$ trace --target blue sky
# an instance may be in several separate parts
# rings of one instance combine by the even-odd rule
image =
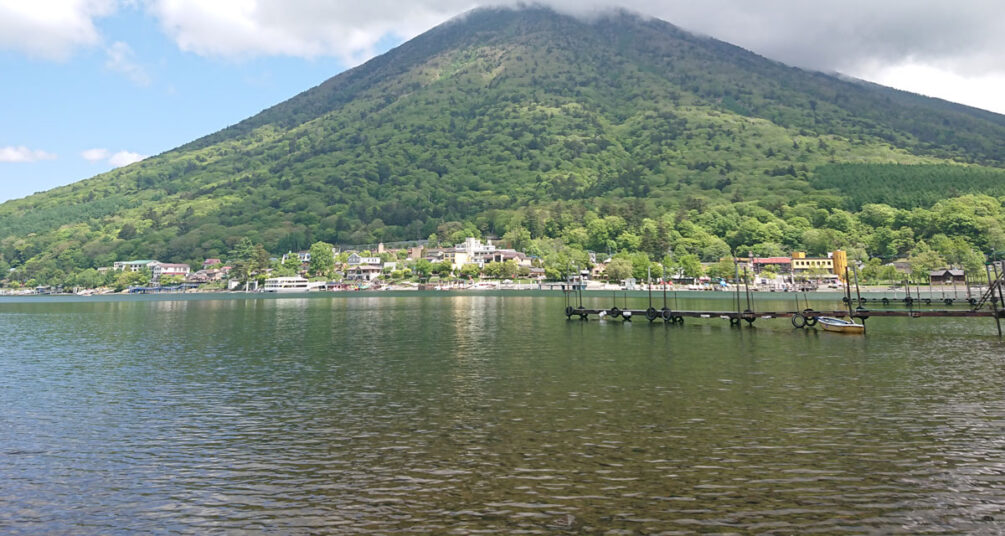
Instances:
[[[0,84],[0,100],[3,120],[0,126],[0,148],[15,149],[9,162],[0,161],[0,201],[24,196],[95,175],[144,156],[155,155],[239,121],[323,81],[347,68],[344,60],[330,56],[308,58],[281,56],[258,56],[247,58],[205,56],[183,51],[161,31],[154,19],[135,7],[96,21],[97,30],[108,39],[106,44],[77,49],[66,59],[41,58],[10,50],[0,53],[0,69],[7,83]]]
[[[354,4],[324,0],[0,0],[0,202],[68,184],[170,149],[249,117],[479,4],[480,0],[374,0]],[[543,0],[560,11],[588,17],[615,1],[617,6],[661,18],[693,31],[722,39],[792,65],[829,72],[840,72],[886,85],[1005,113],[1005,12],[995,0],[924,0],[876,2],[872,0],[704,0]],[[517,0],[495,0],[494,4],[516,4]]]

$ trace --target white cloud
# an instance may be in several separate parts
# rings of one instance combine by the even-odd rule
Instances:
[[[137,153],[124,150],[113,153],[107,149],[103,148],[93,148],[81,152],[81,157],[91,162],[106,162],[115,168],[125,166],[145,159],[148,156]]]
[[[81,152],[81,156],[85,159],[92,162],[96,162],[108,159],[110,153],[107,149],[99,148],[95,148],[93,149],[89,149]]]
[[[116,0],[0,0],[0,49],[14,50],[45,59],[66,60],[77,47],[92,46],[100,43],[100,36],[94,25],[94,19],[112,14],[116,7]]]
[[[916,88],[911,81],[927,68],[958,78],[952,86],[937,77],[928,87],[939,86],[939,97],[990,107],[1005,107],[982,96],[973,96],[972,84],[991,84],[979,92],[986,95],[998,90],[993,81],[1005,75],[1005,11],[998,0],[814,0],[703,0],[539,0],[543,3],[568,14],[591,14],[613,5],[666,20],[686,29],[727,41],[792,65],[824,71],[838,71],[867,78],[907,89]],[[453,16],[483,5],[518,6],[523,0],[372,0],[365,2],[307,0],[0,0],[0,48],[48,59],[67,59],[77,47],[98,46],[103,42],[94,20],[111,15],[124,6],[143,6],[180,49],[205,56],[238,59],[258,56],[337,57],[352,65],[373,56],[379,42],[387,38],[408,39]],[[123,74],[141,86],[151,81],[126,44],[117,42],[106,48],[108,69]]]
[[[388,35],[409,38],[478,4],[470,0],[443,0],[436,2],[404,2],[397,0],[379,0],[355,3],[320,0],[218,0],[211,2],[199,0],[150,0],[149,9],[159,20],[164,31],[173,38],[181,49],[202,55],[235,58],[262,55],[294,56],[299,57],[337,56],[350,63],[355,63],[372,56],[375,45]]]
[[[15,163],[25,163],[36,162],[42,160],[49,160],[56,159],[57,155],[41,150],[34,150],[24,146],[7,146],[5,147],[0,147],[0,162]]]
[[[879,84],[898,88],[923,95],[948,99],[972,106],[1005,114],[1005,101],[1001,100],[1005,92],[1005,73],[989,73],[981,75],[964,75],[932,65],[921,64],[910,60],[892,65],[875,65],[863,67],[861,71],[849,73]]]
[[[923,61],[953,59],[962,68],[977,69],[990,63],[1005,70],[1005,12],[997,0],[960,0],[950,3],[940,0],[885,1],[863,0],[763,0],[755,3],[748,0],[661,0],[545,0],[541,2],[563,12],[580,15],[594,13],[615,6],[658,17],[691,30],[711,35],[796,65],[821,69],[834,69],[856,64],[864,58],[898,61],[910,56]],[[367,53],[385,36],[411,37],[448,18],[480,5],[518,6],[527,3],[521,0],[377,0],[366,2],[334,2],[322,0],[149,0],[148,8],[181,49],[209,56],[283,55],[309,57],[328,55],[352,57]]]
[[[118,40],[110,46],[106,48],[107,59],[105,65],[106,68],[124,75],[134,83],[139,86],[146,86],[150,85],[151,80],[144,68],[135,61],[135,55],[131,47],[127,44]]]
[[[113,154],[108,158],[108,162],[115,167],[122,167],[145,159],[148,157],[134,152],[124,151],[120,151]]]
[[[889,69],[882,81],[910,90],[909,80],[892,76],[902,64],[934,68],[964,80],[938,95],[953,100],[965,99],[964,81],[979,82],[991,76],[1005,75],[1005,11],[998,0],[893,0],[877,2],[873,0],[762,0],[754,3],[747,0],[660,0],[544,0],[539,2],[573,15],[593,14],[612,5],[663,19],[695,32],[712,36],[792,65],[828,72],[837,71],[858,76]],[[523,0],[373,0],[366,2],[334,2],[322,0],[148,0],[148,10],[181,49],[206,56],[237,58],[266,55],[305,57],[336,56],[353,65],[373,55],[377,43],[389,36],[406,39],[467,10],[482,5],[523,6]]]

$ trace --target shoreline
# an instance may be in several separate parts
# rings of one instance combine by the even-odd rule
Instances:
[[[168,291],[149,293],[110,292],[85,294],[63,293],[40,294],[30,293],[0,293],[0,298],[33,299],[60,298],[84,301],[95,299],[144,297],[179,298],[183,297],[214,296],[222,298],[250,298],[319,297],[352,296],[361,295],[372,297],[384,295],[397,296],[410,294],[428,296],[473,295],[490,295],[505,296],[509,294],[552,296],[562,296],[567,292],[558,287],[540,288],[536,285],[521,285],[512,287],[502,285],[491,288],[462,288],[435,290],[420,290],[413,286],[390,286],[379,289],[353,290],[314,290],[302,292],[271,292],[215,289],[203,290]],[[915,299],[929,299],[941,302],[946,299],[952,299],[956,302],[965,302],[970,296],[979,299],[985,288],[971,287],[969,297],[966,288],[957,287],[956,291],[951,287],[912,287],[909,294]],[[847,295],[844,289],[821,289],[806,291],[789,291],[759,290],[751,288],[750,294],[759,298],[788,299],[797,295],[811,298],[840,300]],[[703,290],[667,287],[666,294],[695,299],[713,299],[734,298],[738,292],[743,297],[747,291],[743,287],[718,290]],[[852,300],[856,301],[858,294],[870,300],[888,298],[892,301],[902,299],[907,295],[902,286],[892,290],[885,285],[859,286],[858,293],[852,288]],[[589,288],[582,290],[583,297],[607,297],[612,295],[634,297],[646,297],[651,293],[646,287],[629,290],[613,286],[608,288]],[[651,290],[653,297],[662,296],[664,288],[655,286]]]

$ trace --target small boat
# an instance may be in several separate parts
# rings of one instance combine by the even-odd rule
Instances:
[[[857,324],[851,321],[847,321],[842,319],[831,317],[822,316],[817,318],[819,323],[823,328],[824,330],[829,331],[853,334],[863,334],[865,330],[865,326],[862,324]]]

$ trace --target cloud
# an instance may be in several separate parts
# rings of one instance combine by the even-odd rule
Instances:
[[[183,50],[206,56],[241,58],[260,55],[305,57],[336,56],[350,63],[357,63],[373,55],[376,43],[389,36],[409,38],[453,16],[476,6],[471,0],[453,0],[406,2],[398,0],[377,0],[366,2],[332,2],[328,0],[218,0],[211,2],[199,0],[151,0],[148,9],[160,22],[163,29]]]
[[[52,160],[57,158],[57,155],[41,150],[34,150],[24,146],[7,146],[5,147],[0,147],[0,162],[13,163],[26,163],[35,162],[43,160]]]
[[[987,82],[989,78],[1005,76],[1005,11],[998,0],[816,0],[702,0],[540,0],[558,11],[583,16],[614,6],[661,18],[691,31],[715,37],[791,65],[828,72],[836,71],[865,78],[876,73],[904,73],[907,66],[924,67],[962,78],[960,85]],[[204,56],[237,59],[262,56],[337,57],[350,66],[368,59],[387,39],[405,40],[470,9],[486,5],[517,6],[525,3],[519,0],[372,0],[364,2],[338,2],[319,0],[0,0],[0,48],[48,59],[66,59],[79,47],[100,46],[103,40],[94,22],[127,6],[140,6],[182,50]],[[125,75],[139,85],[150,84],[150,78],[125,43],[115,42],[106,49],[108,69]],[[899,79],[887,76],[883,81],[901,87]]]
[[[123,42],[119,41],[106,48],[107,59],[105,65],[107,69],[124,75],[134,83],[139,86],[150,86],[151,80],[144,68],[135,62],[135,54],[129,45]]]
[[[64,60],[70,57],[75,49],[82,46],[92,46],[100,43],[100,35],[94,25],[94,19],[112,14],[117,6],[116,0],[0,0],[0,49],[14,50],[36,57],[53,60]]]
[[[81,156],[85,159],[92,162],[96,162],[104,160],[108,158],[110,153],[107,149],[99,148],[89,149],[81,152]]]
[[[124,150],[114,153],[104,148],[95,148],[86,150],[81,152],[81,157],[91,162],[106,162],[116,168],[128,165],[145,159],[147,156],[137,153]]]
[[[126,151],[120,151],[113,154],[108,158],[108,162],[115,167],[122,167],[145,159],[147,156],[138,153]]]
[[[940,0],[819,0],[813,3],[802,0],[707,0],[699,3],[691,0],[547,0],[541,2],[563,12],[580,15],[597,12],[613,5],[660,18],[688,29],[728,41],[790,64],[822,70],[852,69],[868,61],[895,63],[910,58],[917,62],[940,62],[959,74],[975,74],[988,67],[1005,70],[1005,12],[997,0],[961,0],[951,3]],[[367,2],[332,2],[325,0],[149,0],[148,8],[182,49],[206,56],[239,57],[261,55],[366,57],[378,42],[389,35],[407,39],[442,21],[479,5],[522,6],[518,0],[374,0]]]

